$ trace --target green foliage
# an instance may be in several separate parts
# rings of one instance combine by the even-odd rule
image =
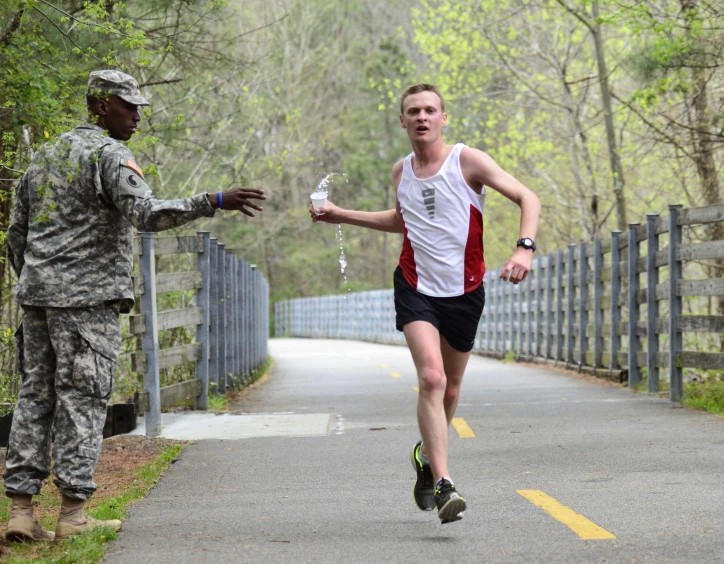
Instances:
[[[16,402],[19,389],[19,375],[15,374],[3,374],[0,378],[0,417],[4,416],[13,411]],[[13,357],[15,352],[15,333],[12,328],[6,327],[4,331],[0,332],[0,357]]]
[[[712,380],[696,381],[685,383],[684,390],[683,403],[693,408],[706,411],[720,415],[724,415],[724,381],[720,379],[710,379]]]
[[[230,404],[230,401],[228,396],[215,393],[210,393],[208,399],[208,410],[212,412],[223,412],[227,410]]]

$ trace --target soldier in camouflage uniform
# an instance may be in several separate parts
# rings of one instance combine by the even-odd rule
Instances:
[[[5,478],[6,494],[13,499],[6,537],[13,540],[59,540],[102,525],[120,529],[121,521],[97,521],[84,514],[83,505],[96,489],[93,476],[100,453],[107,403],[112,392],[114,365],[118,362],[121,340],[119,313],[129,313],[135,301],[132,283],[133,229],[155,232],[177,227],[201,217],[213,217],[217,208],[238,210],[250,216],[263,208],[250,201],[266,199],[262,190],[235,188],[215,194],[199,194],[185,199],[165,201],[155,199],[129,149],[122,142],[132,137],[141,118],[138,107],[148,105],[133,77],[115,70],[93,71],[89,77],[87,100],[93,122],[84,124],[39,149],[19,184],[7,238],[13,266],[19,278],[14,298],[23,308],[23,322],[18,334],[19,366],[23,379],[9,440]],[[53,481],[64,496],[55,533],[43,530],[34,519],[31,502],[50,472],[51,427],[55,426]]]

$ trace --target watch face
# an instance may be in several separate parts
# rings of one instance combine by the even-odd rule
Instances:
[[[533,240],[529,238],[523,238],[519,240],[518,245],[520,247],[522,247],[526,249],[531,249],[535,250],[535,244]]]

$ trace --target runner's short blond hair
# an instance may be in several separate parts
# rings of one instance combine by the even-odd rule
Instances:
[[[410,86],[405,89],[401,96],[400,105],[400,112],[404,114],[404,102],[407,97],[416,94],[423,92],[432,92],[436,94],[440,100],[441,104],[441,111],[445,113],[445,101],[443,96],[437,86],[426,83],[422,83]]]

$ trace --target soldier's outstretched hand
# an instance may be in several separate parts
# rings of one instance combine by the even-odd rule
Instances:
[[[246,215],[255,218],[255,214],[247,208],[250,208],[257,211],[262,211],[264,208],[250,200],[266,200],[265,192],[259,189],[236,187],[219,193],[209,194],[209,201],[214,209],[233,210],[240,211]]]

